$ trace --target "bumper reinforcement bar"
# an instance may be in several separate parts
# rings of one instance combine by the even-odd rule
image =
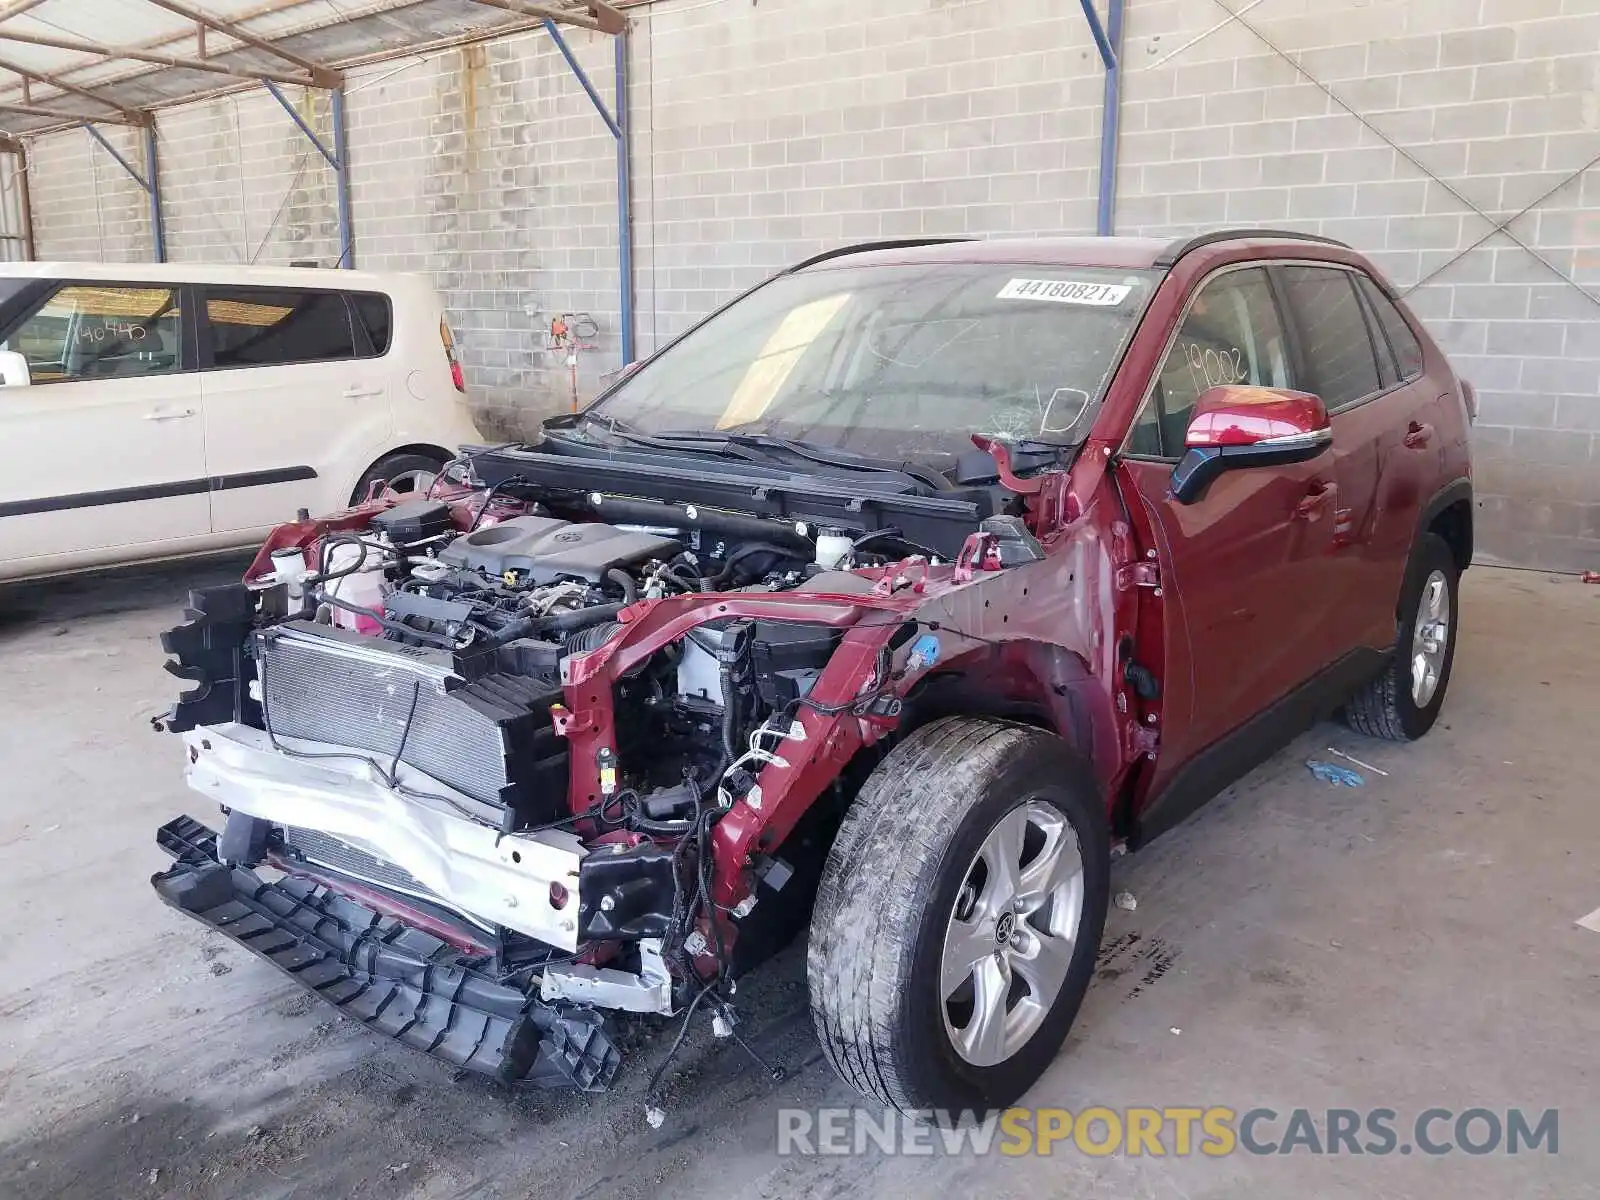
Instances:
[[[177,860],[172,868],[152,876],[152,885],[164,902],[222,933],[286,973],[315,994],[375,1030],[449,1064],[505,1082],[603,1091],[610,1085],[621,1056],[605,1030],[602,1015],[590,1008],[548,1003],[500,982],[482,968],[488,960],[467,955],[428,933],[368,909],[313,882],[290,876],[266,883],[252,871],[218,862],[216,833],[191,817],[179,817],[158,830],[157,844]]]

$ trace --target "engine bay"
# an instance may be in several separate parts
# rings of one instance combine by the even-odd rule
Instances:
[[[940,637],[916,618],[931,580],[941,589],[1044,554],[1017,514],[997,515],[1005,490],[943,487],[889,468],[843,478],[781,466],[666,468],[618,457],[586,464],[532,447],[469,449],[419,496],[382,488],[348,511],[278,526],[240,583],[191,593],[183,623],[162,636],[170,672],[194,683],[157,727],[183,735],[189,785],[220,805],[227,819],[218,833],[184,816],[158,838],[180,864],[156,885],[165,900],[210,922],[246,906],[272,926],[354,904],[466,956],[489,990],[543,1029],[532,1051],[549,1070],[508,1054],[488,1057],[486,1070],[588,1085],[614,1069],[615,1051],[595,1010],[670,1015],[704,1004],[731,1029],[733,980],[789,942],[805,925],[834,830],[872,756],[856,754],[895,732],[906,690],[942,656]],[[363,935],[346,929],[326,949],[363,988],[348,960]]]
[[[1046,556],[1030,530],[1004,453],[990,457],[995,483],[975,488],[921,470],[821,458],[804,467],[781,445],[760,461],[701,448],[664,464],[647,451],[594,458],[523,446],[466,449],[421,495],[376,487],[359,505],[319,518],[303,512],[271,533],[240,583],[191,592],[182,623],[162,636],[169,671],[192,684],[156,727],[183,736],[188,784],[223,810],[220,831],[180,816],[157,839],[179,862],[153,882],[165,901],[240,940],[316,947],[330,982],[355,1003],[372,987],[392,987],[452,1032],[474,1021],[504,1031],[492,1053],[463,1033],[423,1047],[501,1077],[603,1088],[619,1056],[601,1012],[689,1016],[702,1007],[731,1030],[736,980],[804,930],[835,832],[861,781],[893,743],[904,711],[950,653],[1000,645],[965,585]],[[428,972],[446,947],[465,973],[449,985],[459,1018],[428,1009],[442,982]],[[363,957],[363,920],[417,949],[412,958]]]
[[[874,570],[908,559],[938,563],[893,529],[849,530],[598,492],[577,494],[470,477],[415,498],[384,494],[345,515],[283,526],[267,544],[244,584],[193,594],[186,622],[163,638],[175,673],[198,682],[163,723],[189,741],[190,783],[222,800],[229,817],[218,843],[222,863],[253,868],[263,863],[422,911],[447,942],[492,952],[506,978],[558,1000],[674,1012],[735,967],[765,957],[798,929],[821,854],[809,862],[804,835],[749,860],[736,887],[744,899],[719,912],[713,831],[739,800],[760,807],[759,774],[802,729],[796,716],[841,642],[842,625],[742,614],[705,618],[618,673],[611,686],[609,737],[579,770],[568,688],[574,664],[616,639],[641,602],[714,597],[862,596],[875,586]],[[625,520],[644,511],[676,520]]]
[[[505,833],[562,820],[568,806],[560,744],[548,737],[550,708],[560,701],[562,662],[605,645],[620,629],[619,613],[637,601],[732,591],[773,593],[802,589],[825,573],[834,587],[859,585],[842,568],[854,561],[850,538],[822,534],[809,555],[791,540],[715,541],[709,554],[696,554],[682,530],[562,519],[540,506],[479,503],[462,531],[455,520],[466,505],[425,499],[404,501],[376,514],[367,530],[329,534],[311,548],[277,553],[262,604],[267,621],[252,634],[271,732],[308,738],[327,725],[326,711],[361,712],[365,693],[307,673],[319,649],[363,647],[375,677],[427,669],[446,686],[443,700],[417,699],[408,729],[380,721],[375,707],[365,730],[341,719],[341,736],[375,752],[393,753],[482,802],[503,805],[497,821]],[[707,622],[629,673],[618,685],[617,790],[600,821],[646,835],[673,834],[718,787],[755,727],[804,696],[832,652],[838,634],[792,624],[740,620]],[[469,767],[461,732],[493,718],[506,762],[495,772]],[[430,748],[429,728],[454,720],[456,746]],[[448,718],[432,709],[453,700],[461,710]],[[824,572],[818,553],[831,555],[834,569]],[[353,668],[341,666],[339,680],[347,682]]]

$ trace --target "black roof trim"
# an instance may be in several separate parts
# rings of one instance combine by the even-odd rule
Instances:
[[[933,237],[896,239],[854,244],[835,248],[808,258],[785,269],[784,274],[794,273],[836,258],[873,251],[912,248],[968,242],[979,239],[964,237]]]
[[[1335,239],[1303,232],[1261,228],[1240,228],[1213,231],[1188,238],[1175,240],[1155,259],[1153,265],[1162,268],[1171,268],[1183,257],[1194,250],[1217,242],[1258,238],[1304,241],[1350,249],[1348,245]]]

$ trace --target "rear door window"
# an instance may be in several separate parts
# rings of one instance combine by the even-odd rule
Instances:
[[[1358,284],[1378,322],[1379,327],[1393,354],[1401,380],[1409,380],[1421,375],[1423,368],[1423,355],[1420,343],[1396,305],[1369,276],[1358,276]]]
[[[293,289],[207,286],[204,291],[211,365],[216,368],[275,365],[351,359],[358,357],[349,312],[343,293]]]
[[[373,354],[380,356],[386,353],[389,347],[391,332],[391,311],[388,297],[377,293],[350,293],[350,298],[355,307],[356,313],[368,336]]]
[[[181,316],[178,291],[174,288],[116,284],[85,283],[64,285],[14,329],[6,341],[6,348],[21,353],[28,362],[31,381],[35,384],[162,374],[181,369]]]
[[[1354,272],[1330,267],[1287,266],[1279,268],[1290,310],[1296,321],[1305,375],[1300,387],[1321,397],[1329,412],[1347,407],[1381,390],[1377,354],[1355,290]]]

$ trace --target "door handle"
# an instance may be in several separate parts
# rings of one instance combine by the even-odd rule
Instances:
[[[1403,439],[1403,444],[1408,448],[1416,449],[1425,448],[1431,440],[1434,431],[1432,425],[1412,420]]]
[[[381,388],[372,388],[350,387],[342,393],[345,398],[363,398],[377,396],[383,393]]]
[[[197,415],[195,408],[169,411],[157,410],[143,414],[142,420],[155,421],[159,422],[184,419]]]
[[[1294,519],[1312,521],[1317,520],[1332,502],[1337,493],[1336,484],[1329,482],[1321,482],[1314,485],[1296,505],[1294,511]]]

